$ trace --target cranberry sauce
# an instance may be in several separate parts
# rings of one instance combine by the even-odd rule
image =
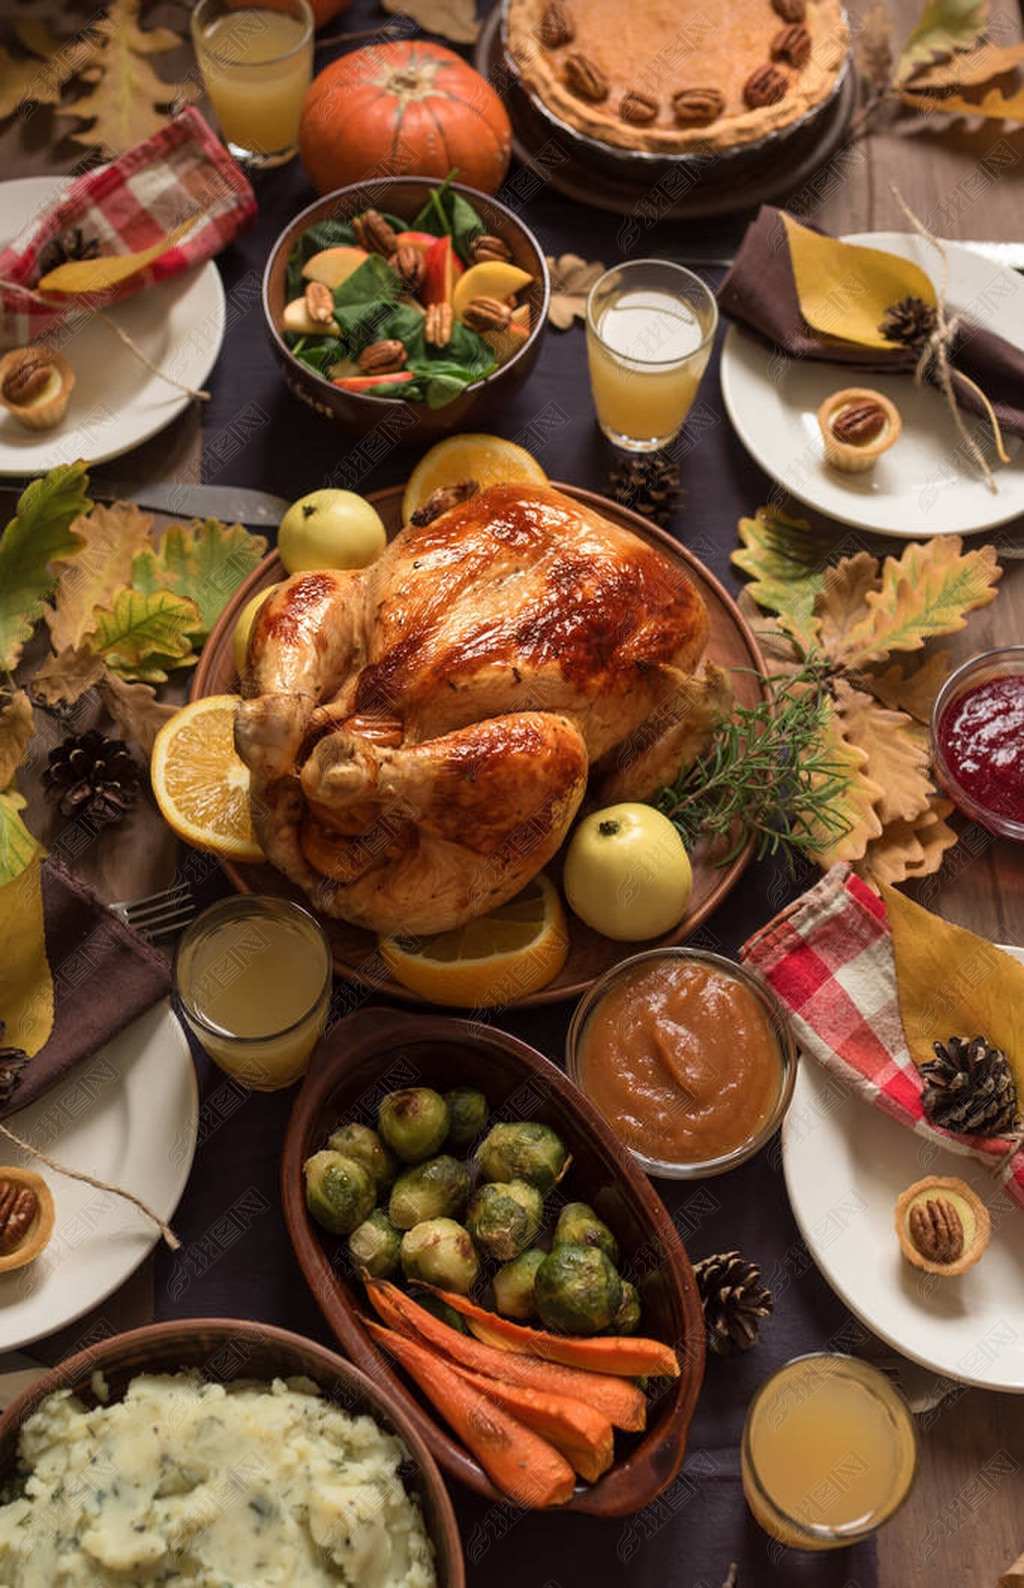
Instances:
[[[968,689],[946,708],[938,725],[939,746],[959,785],[978,805],[1000,818],[1024,823],[1024,676],[1006,675],[993,677]]]

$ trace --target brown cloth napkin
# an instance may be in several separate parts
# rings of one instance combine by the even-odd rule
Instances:
[[[717,300],[721,312],[766,343],[795,358],[811,358],[850,366],[864,373],[912,373],[917,363],[918,354],[910,348],[896,347],[890,352],[822,338],[807,325],[801,313],[791,265],[787,234],[779,209],[764,205],[746,232],[734,262],[718,289]],[[958,333],[952,360],[953,383],[960,406],[980,415],[984,410],[975,392],[958,377],[959,373],[976,382],[992,404],[1003,429],[1024,438],[1024,352],[994,333],[965,319]]]
[[[0,1114],[5,1119],[39,1099],[77,1063],[91,1056],[171,991],[171,972],[166,960],[104,905],[96,893],[50,860],[42,868],[42,894],[47,953],[53,974],[55,1019],[49,1039],[24,1068],[20,1086]]]

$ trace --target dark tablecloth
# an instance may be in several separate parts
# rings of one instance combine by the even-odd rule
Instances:
[[[822,1556],[775,1550],[746,1513],[739,1478],[739,1436],[749,1395],[774,1367],[797,1353],[857,1339],[856,1326],[815,1269],[789,1210],[776,1143],[754,1162],[726,1177],[685,1188],[664,1181],[658,1185],[693,1258],[737,1246],[761,1263],[777,1304],[758,1349],[745,1358],[711,1361],[690,1433],[684,1472],[660,1500],[629,1522],[604,1522],[585,1517],[526,1515],[491,1506],[452,1485],[467,1552],[469,1584],[499,1588],[565,1588],[576,1582],[656,1588],[719,1588],[732,1561],[738,1562],[741,1588],[800,1583],[819,1588],[874,1588],[878,1575],[873,1545]],[[158,1258],[158,1316],[231,1315],[274,1322],[328,1341],[330,1336],[292,1255],[277,1194],[279,1152],[293,1094],[246,1095],[200,1058],[203,1107],[196,1163],[175,1221],[184,1249]],[[350,449],[346,435],[299,404],[278,376],[262,326],[257,287],[270,244],[286,221],[315,196],[298,163],[256,179],[260,213],[254,229],[218,259],[228,296],[228,331],[210,386],[213,397],[205,417],[204,481],[268,489],[290,499],[322,484]],[[722,411],[716,355],[705,377],[680,456],[686,501],[670,528],[733,590],[739,587],[729,562],[738,518],[765,500],[770,485],[741,448]],[[588,386],[583,332],[579,324],[565,334],[549,328],[537,368],[525,389],[488,428],[530,445],[550,477],[602,490],[610,455],[596,427]],[[571,202],[514,167],[503,196],[521,208],[549,254],[573,251],[592,259],[732,252],[748,218],[640,226]],[[728,953],[797,891],[779,867],[753,866],[701,934],[701,943]],[[502,1014],[501,1024],[561,1062],[569,1006]],[[355,485],[364,491],[404,480],[414,458],[397,449]],[[201,856],[183,855],[182,866],[212,896],[222,885]],[[338,22],[356,29],[379,20],[377,7],[359,0]]]

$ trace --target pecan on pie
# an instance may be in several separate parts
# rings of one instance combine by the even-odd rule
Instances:
[[[553,114],[579,132],[618,148],[673,154],[699,149],[714,151],[745,145],[792,124],[829,96],[845,58],[850,36],[839,0],[629,0],[506,0],[506,44],[524,82]]]

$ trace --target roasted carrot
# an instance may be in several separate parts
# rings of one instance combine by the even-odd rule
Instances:
[[[500,1491],[521,1506],[541,1508],[562,1504],[574,1493],[575,1479],[571,1466],[551,1444],[507,1413],[485,1392],[464,1380],[439,1353],[367,1319],[366,1328],[395,1357],[478,1460]]]
[[[657,1340],[627,1336],[601,1336],[585,1337],[563,1336],[521,1325],[482,1308],[468,1298],[424,1285],[466,1318],[475,1336],[486,1345],[508,1349],[575,1368],[631,1377],[652,1376],[679,1377],[680,1370],[675,1351]]]
[[[541,1391],[530,1387],[509,1385],[454,1364],[451,1370],[551,1443],[587,1482],[594,1483],[613,1464],[613,1432],[611,1422],[592,1407],[569,1397]]]
[[[456,1363],[506,1384],[529,1387],[583,1401],[606,1417],[614,1427],[629,1431],[641,1431],[646,1423],[646,1401],[638,1388],[621,1378],[589,1371],[585,1372],[534,1358],[520,1352],[496,1350],[452,1329],[416,1303],[397,1286],[365,1275],[364,1280],[371,1302],[386,1323],[413,1337],[422,1337]]]

